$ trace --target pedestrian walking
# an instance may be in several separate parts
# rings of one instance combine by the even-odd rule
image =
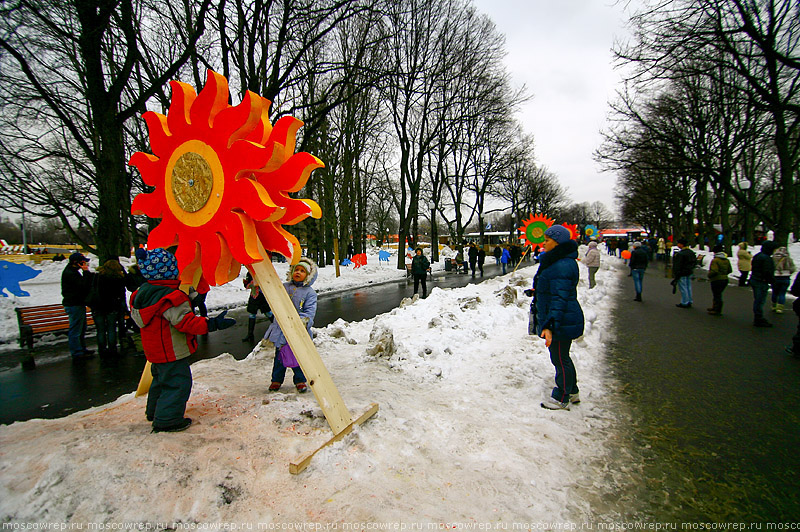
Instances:
[[[243,282],[244,287],[249,290],[249,295],[246,309],[248,313],[248,327],[246,336],[242,340],[243,343],[254,343],[255,340],[254,333],[257,317],[259,311],[271,321],[273,316],[269,305],[263,292],[257,282],[249,271],[248,272]]]
[[[313,337],[311,330],[317,310],[317,293],[311,286],[317,279],[318,269],[314,261],[306,257],[301,257],[298,263],[293,266],[288,273],[288,281],[284,283],[284,287],[298,313],[301,320],[305,323],[308,334]],[[264,338],[272,342],[275,347],[275,355],[269,391],[278,391],[284,381],[287,367],[293,367],[293,381],[298,393],[305,393],[308,389],[306,377],[296,360],[276,319],[266,331]]]
[[[755,255],[752,260],[752,266],[750,278],[750,284],[753,290],[754,302],[753,310],[754,316],[754,320],[753,325],[757,327],[772,327],[772,324],[765,319],[763,313],[763,307],[766,301],[769,289],[774,279],[775,266],[772,257],[772,255],[777,246],[775,242],[770,240],[762,243],[760,252]]]
[[[485,262],[486,254],[485,250],[481,246],[478,251],[478,257],[477,262],[478,266],[481,276],[485,275],[484,274],[484,270],[483,267]]]
[[[411,268],[411,272],[414,279],[414,294],[417,294],[420,283],[422,287],[422,297],[423,299],[427,297],[427,290],[426,281],[430,264],[429,260],[424,256],[422,248],[418,247],[415,251],[415,255],[412,261]]]
[[[656,256],[657,260],[664,260],[666,256],[666,243],[663,237],[660,237],[657,242],[657,254]]]
[[[714,257],[709,267],[708,278],[710,282],[713,300],[712,306],[706,310],[711,315],[721,315],[723,304],[722,294],[729,283],[729,275],[732,271],[732,267],[729,260],[724,252],[722,245],[717,244],[713,249]]]
[[[773,255],[773,259],[775,266],[774,278],[772,284],[772,309],[774,313],[779,314],[783,313],[786,300],[786,294],[790,284],[791,275],[795,272],[795,265],[789,253],[787,248],[782,246],[777,248]]]
[[[630,260],[631,275],[634,283],[635,295],[634,301],[642,302],[642,294],[644,274],[648,264],[648,253],[644,246],[639,241],[633,243],[633,249]]]
[[[469,245],[468,254],[469,265],[471,272],[473,278],[476,273],[477,262],[478,258],[478,249],[475,243],[471,242]]]
[[[748,250],[748,243],[745,241],[741,241],[738,246],[737,257],[738,262],[737,267],[740,273],[738,285],[741,287],[746,286],[751,269],[752,254]]]
[[[499,244],[494,248],[493,253],[494,258],[495,257],[496,261],[496,265],[500,265],[501,261],[501,257],[503,252]]]
[[[117,338],[119,314],[124,305],[125,293],[125,271],[117,259],[110,259],[103,264],[92,278],[92,286],[88,302],[91,309],[97,333],[98,350],[101,357],[118,355],[117,346]]]
[[[192,310],[188,295],[179,289],[180,285],[179,272],[175,255],[160,247],[149,251],[139,247],[136,252],[137,261],[145,281],[130,297],[132,318],[141,329],[142,344],[146,358],[151,364],[152,383],[149,389],[146,408],[146,418],[152,422],[153,432],[177,432],[187,429],[192,423],[191,418],[185,417],[186,404],[191,393],[192,381],[189,358],[197,349],[197,336],[234,326],[236,320],[225,317],[225,310],[212,319],[196,316]]]
[[[93,350],[86,348],[86,303],[92,280],[92,274],[89,270],[89,260],[83,255],[77,252],[70,255],[67,265],[62,272],[61,281],[62,304],[68,317],[69,324],[68,335],[68,342],[70,353],[74,360],[89,358],[93,357]]]
[[[532,290],[527,290],[525,294],[534,296],[531,306],[533,316],[533,326],[536,334],[545,339],[545,344],[549,351],[551,361],[555,369],[555,385],[550,396],[540,405],[544,408],[555,410],[569,410],[571,404],[580,403],[576,369],[570,357],[571,342],[583,334],[584,324],[584,316],[577,298],[577,286],[579,279],[579,272],[576,260],[578,256],[577,243],[571,239],[571,232],[561,225],[553,225],[545,231],[544,253],[541,257],[540,265],[534,278]]]
[[[502,270],[502,274],[506,274],[507,265],[511,259],[511,255],[510,253],[509,246],[505,245],[502,251],[502,254],[500,259]]]
[[[596,241],[592,241],[588,243],[588,248],[582,261],[588,270],[589,285],[590,289],[594,288],[596,285],[596,274],[599,269],[601,262],[601,255]]]
[[[688,247],[688,241],[684,238],[680,238],[677,243],[679,250],[675,255],[673,259],[673,285],[676,285],[681,295],[681,302],[675,306],[681,308],[691,308],[693,303],[691,282],[696,262],[696,254]]]

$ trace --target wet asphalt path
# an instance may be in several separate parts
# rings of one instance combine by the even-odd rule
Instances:
[[[87,361],[73,363],[69,356],[66,341],[52,346],[35,347],[37,367],[32,371],[21,371],[18,361],[22,351],[0,352],[0,425],[37,418],[57,418],[95,406],[106,404],[136,389],[145,363],[144,356],[133,356],[134,350],[126,350],[123,356],[112,359],[101,359],[97,356]],[[341,318],[347,321],[357,321],[368,319],[396,308],[403,298],[413,296],[413,283],[400,280],[341,292],[320,295],[315,325],[321,328]],[[198,338],[199,347],[192,359],[211,358],[226,352],[238,359],[244,358],[251,352],[252,344],[240,341],[246,334],[247,314],[244,307],[230,310],[227,315],[237,320],[236,326]],[[445,288],[460,287],[502,274],[500,267],[487,263],[484,277],[442,272],[437,274],[434,281],[427,282],[429,292],[435,287]],[[255,332],[257,341],[264,333],[269,322],[260,313]],[[93,349],[94,338],[90,338],[88,344]]]
[[[646,271],[642,303],[633,302],[633,279],[625,279],[615,312],[615,331],[607,357],[612,370],[621,383],[621,393],[633,409],[635,443],[642,455],[645,475],[641,485],[641,500],[652,510],[651,518],[660,521],[693,521],[800,522],[800,360],[784,353],[797,327],[797,317],[791,310],[781,315],[772,314],[768,301],[765,316],[775,325],[771,330],[752,327],[752,289],[730,284],[723,294],[723,317],[709,316],[705,310],[711,305],[710,283],[697,280],[693,283],[693,309],[676,308],[681,296],[673,293],[660,265]]]

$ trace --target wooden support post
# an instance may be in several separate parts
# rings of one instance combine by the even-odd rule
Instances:
[[[367,411],[340,432],[314,450],[304,455],[294,462],[290,462],[289,470],[291,474],[298,474],[306,468],[315,454],[324,448],[338,441],[351,432],[354,427],[361,424],[378,412],[379,405],[373,402]]]
[[[353,422],[352,418],[306,329],[273,266],[271,261],[267,259],[250,265],[254,275],[265,296],[276,319],[302,370],[308,380],[308,384],[315,396],[334,434],[338,434]],[[265,251],[262,256],[268,256]]]
[[[333,244],[334,246],[334,260],[336,275],[337,278],[340,277],[340,269],[339,246],[339,242],[338,238],[334,238]]]
[[[152,383],[152,377],[151,364],[148,360],[146,363],[135,394],[135,397],[138,397],[147,394]]]

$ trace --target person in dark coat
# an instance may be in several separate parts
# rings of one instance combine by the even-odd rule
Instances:
[[[688,247],[688,242],[684,237],[678,240],[677,245],[680,250],[673,258],[673,284],[677,286],[681,294],[681,302],[675,305],[680,308],[691,308],[693,303],[691,282],[696,262],[696,256],[693,250]]]
[[[245,288],[250,290],[250,294],[247,305],[248,319],[248,330],[247,334],[241,341],[245,343],[252,343],[255,341],[254,336],[254,331],[256,322],[257,314],[260,311],[271,321],[273,317],[270,307],[263,292],[258,284],[255,280],[250,272],[248,272],[243,282]]]
[[[412,260],[411,270],[414,280],[414,294],[418,293],[419,284],[421,283],[422,287],[422,298],[427,298],[427,290],[426,281],[428,268],[430,267],[430,261],[424,256],[422,248],[418,247],[415,251],[415,255]]]
[[[469,245],[468,254],[469,266],[473,277],[475,276],[478,257],[478,249],[475,243],[471,242]]]
[[[485,262],[486,254],[485,250],[481,246],[478,251],[478,257],[477,261],[478,267],[480,273],[482,277],[484,275],[484,271],[483,267]]]
[[[91,285],[92,274],[88,269],[89,260],[83,255],[77,252],[70,255],[68,263],[62,273],[61,279],[62,303],[69,320],[68,341],[70,352],[74,360],[93,357],[93,350],[87,349],[85,340],[86,328],[86,301]]]
[[[633,279],[635,291],[635,296],[634,301],[642,302],[643,277],[649,261],[649,253],[641,243],[642,242],[634,242],[629,264],[631,271],[631,275]]]
[[[97,332],[97,341],[100,356],[117,356],[117,333],[119,314],[125,303],[125,273],[120,263],[115,259],[110,259],[97,269],[97,273],[93,278],[99,297],[90,303]]]
[[[775,266],[772,255],[778,245],[773,241],[764,241],[761,246],[761,251],[752,258],[752,268],[750,276],[750,284],[753,290],[754,300],[753,312],[754,314],[754,321],[753,325],[757,327],[772,327],[772,324],[765,319],[763,313],[763,307],[766,301],[769,289],[774,279]]]
[[[558,410],[569,410],[571,403],[575,404],[580,402],[576,371],[575,367],[570,357],[571,342],[583,334],[584,326],[584,316],[577,298],[577,287],[579,280],[579,272],[577,263],[578,251],[577,243],[571,239],[571,232],[561,225],[553,225],[545,231],[544,253],[540,255],[540,264],[533,281],[533,289],[525,293],[533,296],[532,306],[534,331],[537,335],[545,339],[555,371],[555,384],[550,397],[540,405],[544,408]]]
[[[500,265],[501,257],[503,253],[503,251],[500,245],[498,245],[493,249],[493,254],[496,260],[496,265]]]
[[[732,273],[732,267],[725,253],[721,244],[717,244],[713,249],[714,257],[709,267],[708,278],[710,282],[713,300],[712,307],[706,310],[711,315],[721,315],[723,304],[722,295],[729,282],[729,274]]]

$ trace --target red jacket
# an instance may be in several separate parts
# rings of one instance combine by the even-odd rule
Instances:
[[[208,333],[208,323],[206,318],[195,316],[191,309],[189,297],[179,289],[180,280],[147,281],[130,297],[131,316],[141,329],[142,344],[146,358],[152,363],[161,363],[170,362],[187,357],[196,351],[197,347],[196,335]]]

